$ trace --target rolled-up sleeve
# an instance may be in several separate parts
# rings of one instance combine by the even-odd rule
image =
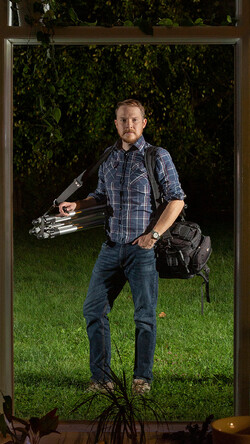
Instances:
[[[177,171],[173,162],[171,156],[168,151],[163,148],[158,148],[156,154],[156,158],[155,171],[158,183],[160,184],[162,197],[167,202],[174,200],[182,200],[186,197],[184,191],[182,190]]]

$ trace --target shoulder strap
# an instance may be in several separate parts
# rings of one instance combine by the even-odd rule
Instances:
[[[144,160],[145,158],[145,164],[152,189],[153,192],[155,209],[157,209],[161,202],[160,201],[160,196],[161,198],[159,186],[156,180],[155,175],[156,154],[157,147],[155,146],[150,145],[145,151]]]
[[[160,188],[155,176],[155,172],[156,158],[157,147],[155,146],[150,145],[145,151],[144,157],[146,169],[147,169],[148,176],[151,186],[153,192],[155,212],[157,212],[157,210],[162,203]],[[164,234],[165,238],[171,237],[171,234],[169,228]],[[185,221],[185,210],[183,209],[180,215],[181,219]]]
[[[76,178],[73,181],[60,195],[58,198],[54,200],[54,205],[58,205],[62,202],[67,200],[70,196],[84,184],[87,180],[98,168],[108,157],[114,148],[114,146],[111,146],[104,152],[97,162],[93,163],[90,167],[85,170]]]
[[[161,214],[160,204],[162,204],[161,194],[160,190],[159,185],[156,179],[155,174],[156,155],[157,147],[155,146],[150,145],[145,151],[144,157],[145,161],[145,165],[147,170],[148,176],[151,186],[153,194],[154,200],[154,210],[156,218],[158,217],[158,212],[160,216],[160,212]],[[171,237],[171,234],[169,229],[163,234],[166,239]],[[160,210],[157,212],[158,208]]]

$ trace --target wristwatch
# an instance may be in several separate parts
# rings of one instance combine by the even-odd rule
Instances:
[[[154,240],[158,240],[160,238],[160,234],[156,231],[152,230],[151,229],[152,237]]]

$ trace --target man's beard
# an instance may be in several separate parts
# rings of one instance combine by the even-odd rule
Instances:
[[[129,132],[129,135],[126,131],[126,133],[124,133],[121,137],[122,140],[127,143],[134,143],[138,138],[134,132]]]

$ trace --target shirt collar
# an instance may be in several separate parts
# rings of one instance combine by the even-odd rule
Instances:
[[[142,152],[145,146],[145,142],[146,143],[143,134],[135,143],[133,146],[135,146],[138,150]]]
[[[132,145],[131,150],[134,147],[139,150],[139,151],[143,153],[145,146],[146,142],[143,135]],[[118,139],[115,144],[115,149],[121,149],[121,139]]]

